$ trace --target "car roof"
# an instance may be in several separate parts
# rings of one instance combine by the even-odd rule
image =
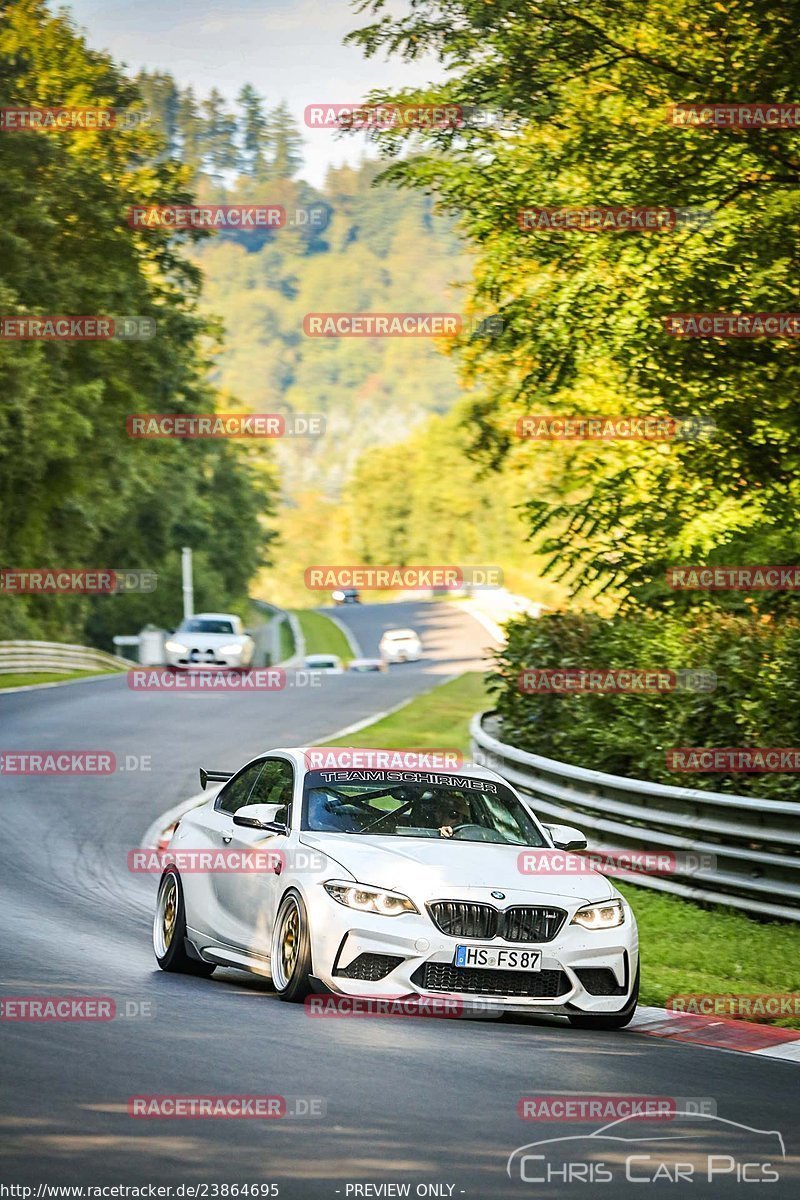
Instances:
[[[387,630],[383,635],[383,637],[392,638],[396,638],[419,637],[413,629],[393,629],[391,630]]]
[[[237,621],[241,619],[236,614],[220,612],[203,612],[191,614],[193,616],[184,618],[184,620],[205,619],[211,619]]]
[[[276,747],[264,750],[252,758],[258,758],[269,755],[282,754],[292,758],[299,767],[306,769],[306,754],[313,751],[325,751],[343,753],[349,750],[363,754],[379,755],[384,754],[390,755],[419,753],[424,754],[425,750],[407,751],[395,749],[378,749],[358,747],[343,747],[305,746],[303,747]],[[483,779],[506,784],[507,782],[497,772],[478,764],[466,763],[455,767],[433,768],[408,766],[404,768],[391,767],[387,769],[401,769],[418,770],[422,773],[428,773],[433,777],[444,774],[453,774],[470,778]],[[373,767],[353,769],[383,769],[377,762]],[[429,752],[435,754],[435,750]]]
[[[318,661],[329,661],[333,660],[337,661],[341,661],[338,655],[331,653],[317,653],[305,656],[305,662]]]

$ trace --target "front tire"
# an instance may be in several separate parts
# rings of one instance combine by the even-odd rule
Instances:
[[[637,972],[631,997],[623,1009],[619,1013],[601,1014],[569,1014],[568,1018],[571,1025],[576,1028],[600,1030],[614,1030],[623,1028],[629,1024],[635,1013],[638,1002],[640,975],[640,970],[637,965]]]
[[[273,983],[279,997],[288,1002],[301,1002],[314,991],[311,984],[312,964],[310,935],[305,905],[300,894],[290,889],[282,899],[276,918],[272,941],[270,964]]]
[[[185,946],[186,930],[185,905],[180,877],[175,867],[169,867],[163,874],[160,881],[153,927],[153,943],[155,955],[160,968],[165,971],[209,977],[214,973],[215,966],[192,958],[187,954]]]

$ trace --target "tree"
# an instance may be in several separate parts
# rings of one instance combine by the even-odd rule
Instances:
[[[236,100],[242,112],[240,120],[242,146],[241,150],[240,167],[244,174],[257,178],[265,173],[269,152],[269,124],[264,108],[264,99],[249,82],[243,86]]]
[[[201,102],[200,109],[203,120],[201,139],[203,167],[214,180],[221,181],[227,172],[235,170],[238,164],[238,154],[236,144],[237,125],[235,117],[225,108],[226,100],[218,90],[213,88],[206,99]]]
[[[282,102],[271,111],[269,119],[269,129],[272,157],[270,165],[270,173],[272,177],[280,179],[291,179],[302,166],[302,140],[296,123],[285,102]]]
[[[0,189],[7,208],[0,235],[3,278],[0,288],[0,310],[4,315],[134,315],[152,320],[156,335],[137,341],[0,341],[0,508],[0,563],[12,567],[140,567],[168,576],[189,530],[195,545],[216,545],[223,512],[230,507],[236,538],[217,553],[218,607],[240,601],[270,538],[261,521],[275,487],[266,477],[255,479],[251,464],[236,447],[205,442],[132,440],[126,433],[126,417],[136,412],[210,412],[216,397],[209,384],[211,325],[197,312],[202,277],[170,230],[131,230],[124,215],[134,205],[192,201],[186,168],[165,156],[161,133],[145,125],[98,130],[6,132],[0,140]],[[131,110],[142,106],[142,95],[106,55],[89,49],[65,13],[53,17],[41,0],[6,4],[0,35],[0,106],[9,107],[76,105]],[[149,599],[118,597],[1,596],[2,622],[7,631],[78,640],[92,629],[106,641],[112,632],[127,632],[145,602],[148,612],[179,614],[179,592],[158,591]]]
[[[394,160],[385,178],[435,194],[477,246],[473,302],[501,314],[504,332],[494,339],[465,338],[460,348],[465,379],[479,393],[469,419],[477,433],[472,451],[497,468],[513,445],[515,420],[530,412],[701,415],[717,423],[714,439],[647,445],[542,448],[540,460],[562,464],[561,477],[544,489],[532,477],[529,502],[530,529],[552,554],[553,568],[579,591],[613,587],[620,599],[652,605],[676,603],[662,581],[666,565],[696,561],[794,561],[800,548],[795,528],[800,482],[797,342],[788,339],[692,340],[668,336],[662,318],[675,312],[795,310],[800,240],[800,138],[796,129],[685,129],[668,123],[669,105],[714,99],[794,101],[800,78],[791,32],[797,8],[790,0],[747,0],[742,4],[668,0],[645,11],[630,0],[590,0],[583,4],[420,0],[394,20],[377,0],[366,0],[359,8],[379,18],[350,36],[370,54],[385,50],[411,59],[433,52],[447,68],[446,85],[380,99],[460,104],[505,113],[505,124],[379,133],[375,139]],[[706,210],[713,219],[706,225],[649,233],[522,232],[518,210],[533,206],[654,205]],[[763,594],[763,606],[782,602]]]

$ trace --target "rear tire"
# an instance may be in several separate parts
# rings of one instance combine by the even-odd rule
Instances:
[[[311,943],[306,908],[300,895],[293,889],[287,892],[281,902],[276,919],[272,940],[270,966],[273,983],[279,997],[288,1002],[301,1002],[314,991],[310,979],[312,971]]]
[[[214,964],[205,963],[192,958],[187,954],[184,940],[186,936],[185,904],[180,876],[173,866],[164,871],[160,881],[153,927],[153,942],[155,955],[160,968],[165,971],[187,974],[209,978],[215,970]]]
[[[576,1028],[600,1030],[614,1030],[623,1028],[629,1024],[635,1013],[638,1002],[640,975],[640,969],[637,965],[637,972],[631,997],[625,1007],[619,1013],[601,1014],[569,1014],[568,1018],[571,1025]]]

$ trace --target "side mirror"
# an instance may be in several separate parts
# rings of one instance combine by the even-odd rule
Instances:
[[[587,849],[587,840],[584,834],[576,828],[564,825],[544,825],[558,849],[569,851],[578,851]]]
[[[276,833],[285,833],[287,828],[286,821],[288,813],[287,806],[282,804],[276,804],[254,803],[243,806],[233,815],[233,823],[238,826],[263,830]]]

